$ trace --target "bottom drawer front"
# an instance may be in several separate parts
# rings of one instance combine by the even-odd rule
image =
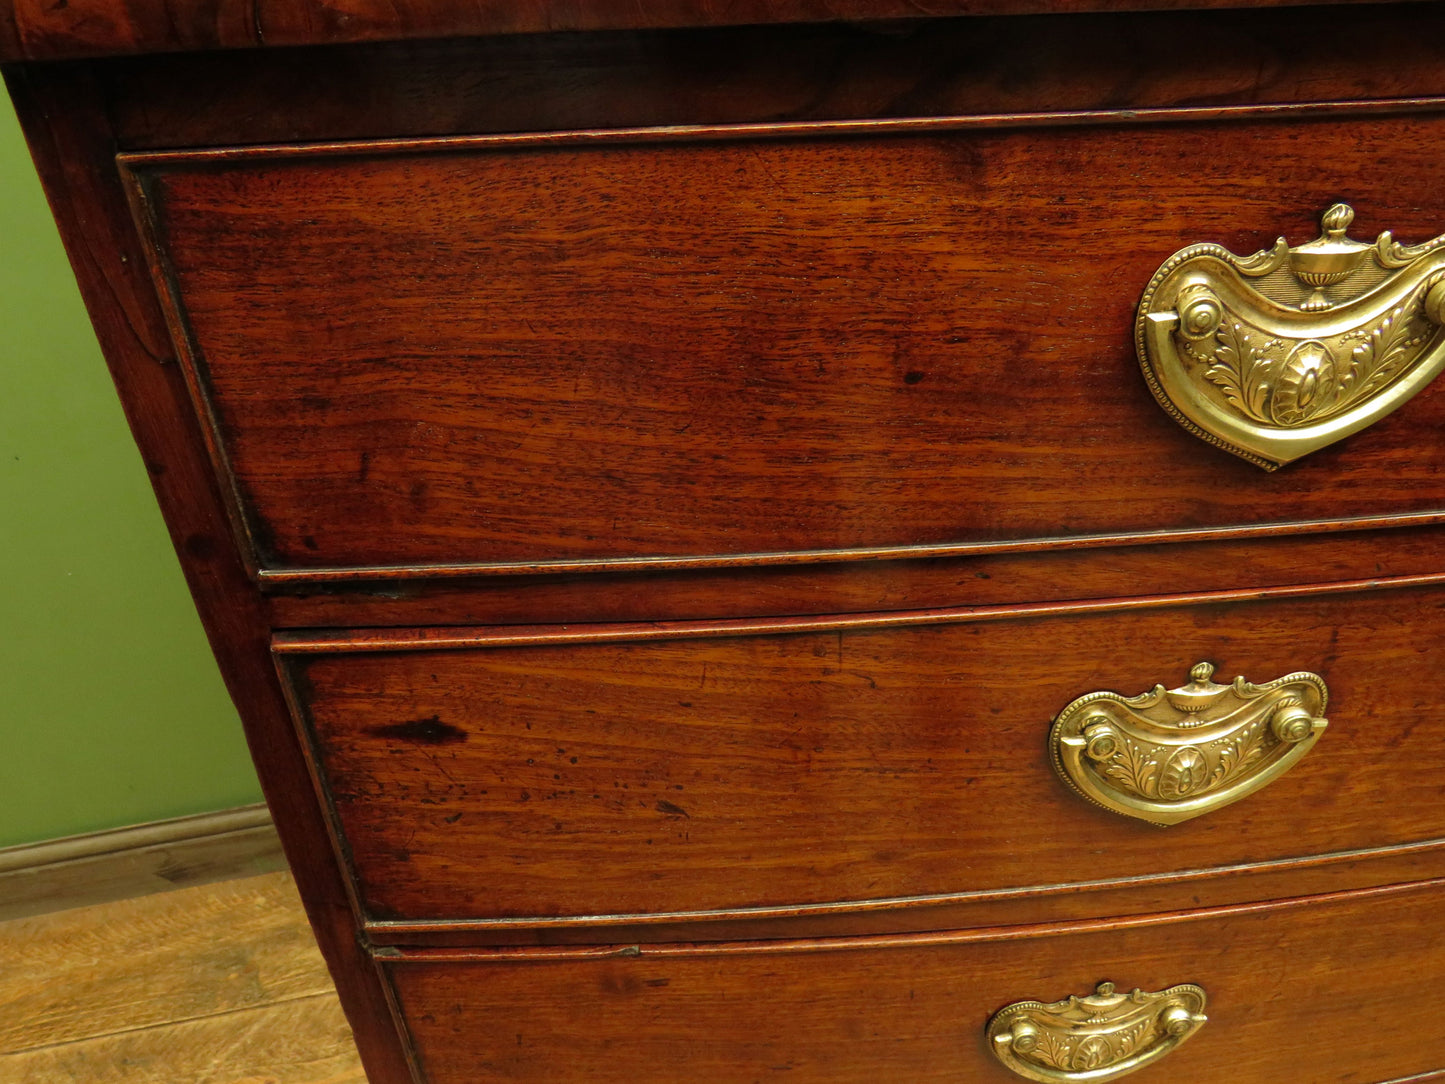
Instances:
[[[1204,1084],[1360,1084],[1409,1078],[1440,1068],[1445,1020],[1436,1003],[1445,970],[1445,881],[1296,901],[1041,930],[1037,927],[895,938],[586,950],[425,951],[384,960],[427,1084],[475,1084],[478,1080],[624,1082],[749,1082],[771,1077],[817,1082],[1018,1081],[989,1051],[984,1028],[996,1011],[1025,998],[1045,1002],[1091,993],[1102,980],[1151,991],[1191,982],[1207,992],[1207,1024],[1166,1056],[1128,1075],[1129,1081]]]

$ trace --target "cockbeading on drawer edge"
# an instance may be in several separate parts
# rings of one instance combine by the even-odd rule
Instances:
[[[1166,1062],[1215,1066],[1232,1021],[1284,975],[1264,968],[1256,987],[1125,957],[1154,939],[1284,938],[1336,999],[1281,1046],[1246,1058],[1289,1058],[1312,1035],[1317,1059],[1422,1080],[1439,1026],[1412,1002],[1369,1035],[1337,1018],[1349,997],[1388,1005],[1384,974],[1415,982],[1397,924],[1435,921],[1428,740],[1439,693],[1422,678],[1437,643],[1440,528],[1438,390],[1268,478],[1177,429],[1140,378],[1129,329],[1147,279],[1171,253],[1205,240],[1237,253],[1308,242],[1332,202],[1354,207],[1359,235],[1422,242],[1445,229],[1433,179],[1445,84],[1434,48],[1443,19],[1435,5],[1066,15],[1002,4],[958,18],[857,25],[835,20],[905,14],[868,0],[728,10],[795,24],[701,29],[721,8],[664,4],[655,16],[549,4],[208,8],[74,0],[66,7],[0,3],[0,55],[79,278],[373,1081],[414,1079],[390,996],[395,992],[432,1081],[556,1070],[552,1054],[495,1027],[465,1050],[425,998],[466,989],[463,1017],[517,985],[544,1019],[549,974],[594,990],[591,1043],[645,1044],[631,1023],[651,1018],[657,1067],[689,1047],[717,1078],[889,1076],[888,1047],[939,1079],[1008,1074],[986,1049],[988,1018],[1011,1004],[1204,988],[1208,1023]],[[824,741],[822,754],[756,715],[728,729],[716,688],[654,733],[649,755],[695,768],[717,749],[676,745],[688,732],[739,742],[733,773],[771,778],[791,826],[844,854],[848,840],[810,827],[897,798],[933,842],[868,852],[885,896],[868,894],[869,867],[839,859],[809,875],[796,850],[773,849],[789,872],[772,896],[741,859],[689,886],[660,862],[652,891],[572,870],[573,911],[518,881],[480,918],[481,884],[451,910],[383,915],[348,863],[380,869],[362,792],[314,788],[360,752],[306,756],[319,727],[295,731],[291,709],[358,698],[342,671],[395,658],[604,658],[586,677],[636,715],[711,650],[733,676],[746,652],[774,653],[773,685]],[[1047,742],[1052,717],[1085,694],[1177,689],[1200,660],[1259,684],[1307,670],[1329,684],[1329,731],[1260,792],[1169,829],[1134,822],[1084,801],[1053,768]],[[472,354],[478,297],[514,324],[527,294],[592,315],[537,268],[571,275],[601,247],[642,285],[611,296],[607,333],[536,334],[554,366],[526,357],[473,385],[399,396],[380,374],[421,378]],[[549,399],[575,415],[564,439],[521,447],[533,470],[510,478],[467,456],[474,423],[427,434],[457,412],[505,413],[559,372],[573,380]],[[850,965],[937,979],[925,1028],[897,996],[892,1041],[847,1011]],[[357,403],[369,379],[376,395],[351,418],[401,433],[316,486],[306,426]],[[989,832],[976,805],[930,808],[930,754],[957,769],[990,762],[1019,816]],[[458,742],[422,708],[370,723],[412,763],[482,743],[476,717]],[[756,1060],[757,1046],[668,1013],[686,990],[760,1044],[778,1020],[792,1021],[795,1061]],[[636,814],[672,833],[715,831],[722,785],[702,801],[650,793]],[[244,315],[303,303],[301,293],[245,294],[285,266],[350,293],[317,293],[269,340]],[[1040,839],[1043,808],[1057,828],[1049,877],[1005,877],[1011,824]],[[138,233],[116,156],[194,215],[187,235],[141,200],[149,240]],[[1133,639],[1126,666],[1087,666],[1060,628]],[[1206,786],[1223,750],[1180,746],[1165,789]],[[873,737],[883,765],[839,772],[837,718]],[[355,243],[307,254],[303,237],[351,199]],[[271,645],[331,681],[284,696]],[[675,301],[666,342],[618,314],[617,298],[650,313]],[[473,245],[523,277],[457,280]],[[570,1063],[575,1080],[636,1071],[602,1052]],[[552,198],[508,236],[497,216],[538,190]],[[1042,965],[1069,938],[1120,950]],[[998,731],[1022,743],[983,755],[957,735]],[[827,654],[876,654],[872,688]],[[1245,613],[1269,613],[1266,651],[1249,656]],[[694,622],[698,635],[576,626]],[[394,331],[394,341],[326,320],[328,308]],[[706,255],[725,284],[711,306],[694,261]],[[727,490],[743,480],[749,513],[729,530]],[[949,826],[970,820],[984,859],[963,854]],[[607,724],[553,709],[550,719],[597,736]],[[849,228],[820,243],[831,192]],[[666,472],[701,449],[691,493]],[[290,454],[267,460],[267,425],[289,431]],[[547,702],[543,667],[508,676]],[[675,375],[691,363],[709,369],[687,400]],[[214,350],[240,327],[259,355]],[[437,312],[465,349],[438,353]],[[649,767],[635,757],[610,762],[614,782]],[[549,208],[560,234],[550,255],[538,245]],[[1103,838],[1135,841],[1114,870]],[[905,702],[908,673],[938,711]],[[980,677],[974,643],[997,661],[997,677]],[[266,379],[219,389],[242,365]],[[538,258],[501,259],[508,237]],[[807,301],[852,301],[811,318]],[[650,690],[627,660],[651,659]],[[305,657],[298,644],[352,645]],[[986,394],[965,378],[993,367]]]

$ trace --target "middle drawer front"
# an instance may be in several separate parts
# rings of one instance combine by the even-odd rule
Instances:
[[[1141,876],[1359,850],[1445,837],[1438,750],[1445,733],[1440,678],[1445,630],[1445,588],[1409,588],[1342,595],[971,623],[926,623],[760,632],[679,627],[590,627],[582,644],[575,629],[535,630],[530,642],[500,641],[496,632],[457,633],[438,651],[435,632],[281,644],[281,659],[368,916],[380,920],[564,918],[780,907],[1010,889]],[[1184,684],[1191,666],[1207,659],[1223,684],[1239,675],[1261,684],[1299,670],[1318,672],[1329,685],[1328,729],[1302,760],[1257,793],[1187,822],[1164,829],[1091,806],[1056,777],[1047,749],[1051,719],[1077,696],[1105,689],[1128,695]]]

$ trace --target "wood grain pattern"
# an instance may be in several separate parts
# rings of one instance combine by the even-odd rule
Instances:
[[[273,874],[76,909],[42,918],[0,924],[0,1080],[26,1084],[366,1084],[354,1043],[290,876]]]
[[[596,35],[573,34],[162,57],[115,61],[101,66],[122,146],[147,148],[664,125],[965,115],[1430,97],[1445,93],[1445,77],[1432,44],[1445,32],[1445,11],[1419,6],[1332,8],[1329,19],[1301,18],[1287,10],[1136,13],[1051,19],[924,20],[880,27],[824,25]],[[1184,40],[1210,63],[1180,66],[1177,49]],[[346,97],[331,91],[344,82]]]
[[[180,367],[174,363],[158,300],[144,273],[144,257],[114,165],[116,146],[101,93],[89,68],[65,64],[6,68],[6,81],[83,296],[226,684],[239,710],[258,775],[315,932],[334,976],[372,1084],[412,1084],[412,1075],[391,1024],[391,1012],[371,964],[355,938],[353,910],[269,656],[267,617],[238,553]]]
[[[1440,1063],[1436,1045],[1420,1038],[1437,1034],[1435,991],[1445,964],[1445,938],[1440,937],[1441,882],[1238,912],[1189,912],[1154,923],[1010,931],[944,940],[840,941],[706,949],[643,947],[590,959],[520,953],[476,963],[386,960],[431,1084],[470,1084],[479,1079],[637,1084],[683,1080],[852,1082],[897,1081],[1005,1082],[1016,1079],[984,1050],[983,1027],[992,1014],[1010,1002],[1090,993],[1099,980],[1156,990],[1185,981],[1205,987],[1209,1021],[1195,1037],[1136,1079],[1214,1084],[1242,1081],[1372,1081],[1429,1072]]]
[[[1120,0],[497,2],[339,0],[0,0],[0,58],[111,56],[8,64],[6,72],[85,294],[374,1084],[414,1082],[368,943],[397,983],[432,1084],[503,1080],[992,1080],[976,1040],[985,1015],[1009,999],[1087,991],[1095,981],[1210,984],[1213,1021],[1159,1080],[1439,1080],[1440,885],[1380,887],[1445,874],[1437,711],[1445,588],[1363,591],[1376,580],[1440,576],[1445,391],[1435,387],[1377,427],[1272,477],[1195,442],[1158,412],[1136,372],[1129,329],[1136,292],[1164,257],[1187,242],[1214,239],[1238,251],[1312,237],[1321,206],[1350,198],[1362,237],[1387,228],[1407,242],[1440,233],[1441,6],[1122,13]],[[1053,778],[1041,746],[1050,715],[1080,691],[1177,683],[1200,657],[1260,680],[1310,666],[1332,683],[1331,729],[1307,759],[1259,796],[1164,832],[1082,805]],[[356,1081],[319,996],[276,983],[296,1016],[248,1001],[213,945],[200,944],[203,1017],[176,1025],[178,1059],[150,1062],[154,1029],[62,1040],[91,1019],[57,995],[34,1003],[56,1044],[0,1060],[0,1078],[222,1081],[212,1052],[283,1038],[293,1062],[245,1073],[300,1084],[308,1071]],[[336,850],[271,658],[273,643],[318,744],[347,847]],[[144,175],[161,249],[152,282],[115,165]],[[222,438],[214,471],[193,398],[213,394]],[[421,143],[297,149],[298,142],[400,139]],[[1343,888],[1365,893],[1270,907],[1261,902]],[[355,862],[369,916],[357,914],[342,860]],[[107,1014],[135,978],[95,991]],[[227,515],[245,504],[246,553]],[[182,302],[166,323],[156,281]]]
[[[1435,589],[1008,622],[608,643],[601,628],[588,645],[305,656],[287,660],[369,912],[374,918],[511,918],[688,911],[902,897],[1137,875],[1370,847],[1445,836],[1433,751],[1440,738],[1430,709],[1438,673],[1445,594]],[[1180,682],[1201,658],[1260,682],[1303,668],[1323,674],[1332,689],[1331,729],[1304,761],[1257,796],[1166,831],[1088,806],[1055,779],[1044,748],[1050,719],[1075,697],[1102,688],[1129,694]]]
[[[0,980],[0,1050],[10,1052],[86,1039],[321,994],[333,994],[333,988],[309,930],[297,921],[296,890],[289,873],[272,874],[0,923],[0,957],[6,961]]]
[[[641,944],[873,936],[1064,922],[1098,914],[1126,918],[1184,909],[1235,906],[1307,894],[1325,894],[1445,877],[1445,840],[1367,851],[1121,879],[904,899],[683,915],[607,916],[515,922],[504,919],[458,921],[374,920],[364,923],[370,943],[379,946],[455,948],[494,946],[583,946],[606,942]]]
[[[137,160],[219,428],[262,567],[306,568],[658,558],[921,545],[1435,510],[1445,451],[1445,393],[1435,386],[1365,432],[1272,476],[1193,439],[1157,408],[1138,373],[1131,340],[1135,291],[1171,251],[1206,235],[1246,252],[1284,232],[1302,240],[1318,207],[1357,186],[1360,154],[1388,163],[1397,184],[1359,202],[1361,237],[1387,225],[1408,239],[1438,232],[1432,145],[1445,119],[1420,117],[1281,124],[1140,128],[544,149],[443,143],[430,153],[369,153],[364,145],[324,157],[275,159],[263,153],[214,164]],[[1298,155],[1299,140],[1348,142],[1350,155]],[[1215,165],[1204,180],[1189,167],[1204,152]],[[1074,177],[1067,197],[1056,194],[1060,170]]]
[[[1238,6],[1239,0],[1115,0],[898,0],[655,0],[645,4],[620,5],[602,0],[407,0],[406,4],[373,0],[159,0],[81,0],[61,6],[38,0],[6,0],[0,7],[0,60],[43,59],[158,52],[537,32],[559,30],[596,30],[850,20],[909,19],[923,16],[1128,11],[1144,6],[1164,9]],[[1256,5],[1287,4],[1294,0],[1253,0]]]
[[[674,622],[647,622],[569,626],[518,625],[486,627],[434,627],[403,629],[346,629],[330,631],[277,631],[272,646],[278,656],[391,651],[446,651],[471,648],[578,645],[802,633],[846,633],[907,627],[970,624],[1109,614],[1122,621],[1134,613],[1183,607],[1214,607],[1239,603],[1352,596],[1361,592],[1392,591],[1439,586],[1445,579],[1445,573],[1431,573],[1416,577],[1312,584],[1275,588],[1100,599],[998,606],[853,614]]]
[[[773,565],[581,575],[538,575],[352,582],[344,588],[300,582],[267,597],[272,622],[278,629],[332,626],[465,626],[505,624],[761,618],[841,612],[850,613],[1017,605],[1048,599],[1063,601],[1168,594],[1186,586],[1196,591],[1267,590],[1308,584],[1429,575],[1442,568],[1442,532],[1437,528],[1403,528],[1385,531],[1337,531],[1166,545],[1060,548],[1019,553],[981,553],[958,559],[935,558]]]
[[[231,1013],[0,1056],[0,1078],[32,1084],[338,1084],[369,1084],[356,1058],[354,1041],[334,994],[328,993]]]

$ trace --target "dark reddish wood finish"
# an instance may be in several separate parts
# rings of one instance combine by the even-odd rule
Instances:
[[[291,49],[119,60],[97,66],[111,99],[118,135],[131,148],[154,148],[667,125],[1037,113],[1421,98],[1445,95],[1445,76],[1435,44],[1445,35],[1445,7],[1413,4],[1406,7],[1369,5],[1308,14],[1279,9],[1082,16],[1068,18],[925,20],[876,26],[749,27],[726,30],[539,36],[330,49]],[[1183,43],[1210,62],[1179,65],[1179,49]],[[245,99],[245,112],[228,106]]]
[[[669,640],[662,626],[640,641],[611,643],[605,626],[583,632],[592,642],[568,645],[570,630],[538,631],[535,645],[307,656],[287,661],[369,916],[384,919],[552,918],[765,908],[986,891],[1199,869],[1445,838],[1445,807],[1433,755],[1445,736],[1430,709],[1442,664],[1445,591],[1434,588],[984,624],[838,627],[828,631]],[[1331,687],[1330,729],[1305,759],[1259,794],[1167,831],[1087,805],[1056,778],[1046,755],[1049,721],[1075,697],[1104,688],[1128,695],[1181,683],[1201,658],[1260,683],[1300,669],[1321,673]]]
[[[1134,371],[1126,325],[1143,280],[1178,245],[1208,237],[1245,253],[1284,231],[1301,241],[1326,201],[1353,198],[1361,236],[1386,228],[1411,241],[1441,231],[1445,5],[923,20],[955,12],[1121,10],[1118,0],[521,2],[0,0],[0,60],[236,47],[234,52],[8,64],[6,73],[95,323],[374,1084],[414,1080],[371,950],[395,973],[434,1084],[485,1079],[667,1079],[756,1077],[796,1052],[795,1079],[959,1079],[986,1012],[1015,997],[1085,992],[1095,980],[1221,982],[1205,1033],[1173,1063],[1196,1084],[1229,1048],[1233,1079],[1437,1079],[1440,1022],[1390,1013],[1441,970],[1438,897],[1417,888],[1285,908],[1141,921],[1144,914],[1445,876],[1439,795],[1439,603],[1443,391],[1434,388],[1382,425],[1271,477],[1194,441],[1157,412]],[[1070,799],[1042,761],[1048,715],[1084,688],[1175,682],[1198,656],[1261,679],[1316,664],[1335,689],[1332,730],[1294,773],[1220,815],[1167,831],[1129,823]],[[241,473],[282,528],[256,542],[277,567],[258,573],[227,520],[231,479],[213,469],[116,168],[116,152],[152,175],[185,303],[223,384],[222,423],[250,430]],[[416,922],[362,916],[270,658],[272,635],[348,771],[337,797],[373,894],[383,870]],[[247,144],[560,132],[546,140],[256,154]],[[535,441],[500,471],[463,440],[532,396],[552,414],[504,436]],[[472,964],[463,945],[618,944],[636,959],[516,956]],[[472,729],[464,743],[385,743],[359,728],[428,719],[442,710]],[[577,130],[813,123],[832,128],[693,133],[672,143]],[[617,827],[590,857],[536,812],[572,802],[583,832]],[[558,778],[572,773],[629,785],[597,816]],[[857,935],[1063,922],[884,946]],[[669,940],[852,938],[825,945],[688,949]],[[445,790],[453,756],[517,791]],[[448,868],[450,840],[480,869],[520,871],[483,887]],[[546,572],[475,567],[537,554],[592,561]],[[764,911],[668,917],[645,909],[751,901]],[[374,453],[391,494],[356,486],[361,451]],[[517,364],[478,385],[469,364],[510,350]],[[500,36],[339,47],[322,43],[484,33]],[[706,863],[741,853],[747,824],[763,866]],[[662,424],[689,400],[700,405],[690,429]],[[633,553],[686,556],[606,571]],[[474,511],[498,507],[519,519],[477,526]],[[165,148],[202,148],[195,160],[135,155]],[[549,900],[564,917],[514,921]],[[800,713],[796,731],[768,725],[777,710]],[[701,27],[792,19],[815,26]],[[396,945],[453,946],[400,959]],[[336,564],[405,561],[380,573]],[[1049,787],[1031,806],[1015,784]],[[578,917],[601,904],[638,912]]]
[[[362,0],[108,0],[75,0],[60,4],[39,0],[6,0],[0,7],[0,60],[39,60],[103,55],[344,43],[394,39],[532,33],[554,30],[596,30],[854,20],[915,19],[924,16],[1054,13],[1231,7],[1239,0],[928,0],[727,0],[660,0],[623,4],[601,0]],[[1291,5],[1297,0],[1255,0],[1254,6]]]
[[[238,554],[179,366],[175,364],[157,301],[143,273],[144,257],[130,223],[113,157],[116,149],[105,119],[104,102],[85,70],[71,65],[7,70],[5,77],[81,289],[226,684],[239,709],[258,774],[312,924],[335,979],[372,1084],[405,1084],[413,1078],[392,1025],[384,991],[355,931],[353,909],[268,653],[266,614]]]
[[[281,588],[267,600],[276,627],[462,625],[752,618],[948,608],[999,608],[1054,599],[1059,602],[1160,595],[1185,588],[1194,593],[1229,591],[1287,593],[1314,584],[1430,576],[1442,569],[1442,533],[1438,527],[1356,532],[1331,523],[1317,534],[1255,534],[1212,542],[1118,547],[1024,548],[1022,552],[986,552],[960,559],[942,558],[735,566],[720,569],[648,570],[613,574],[493,576],[450,580],[354,581],[343,586],[300,582]]]
[[[372,652],[613,643],[759,635],[848,631],[990,622],[1098,614],[1122,615],[1165,608],[1204,607],[1245,602],[1351,595],[1363,591],[1434,587],[1445,581],[1445,572],[1412,577],[1310,584],[1285,587],[941,609],[913,610],[866,614],[801,615],[788,618],[753,618],[694,621],[561,625],[510,625],[484,628],[435,626],[417,629],[345,629],[330,631],[278,630],[272,639],[279,656]]]
[[[1208,1022],[1188,1042],[1133,1078],[1144,1084],[1291,1081],[1375,1081],[1428,1072],[1441,1061],[1436,1045],[1438,980],[1445,971],[1445,940],[1413,938],[1403,931],[1437,927],[1445,882],[1244,908],[1180,913],[1147,920],[1017,928],[933,937],[711,946],[650,946],[480,954],[441,952],[385,960],[430,1084],[472,1084],[479,1080],[659,1084],[698,1079],[739,1084],[773,1078],[830,1084],[917,1081],[1005,1084],[1016,1079],[985,1050],[984,1028],[993,1013],[1014,1001],[1089,994],[1100,980],[1154,991],[1189,981],[1206,989]]]
[[[1189,125],[801,138],[691,143],[653,137],[573,147],[481,140],[331,151],[130,158],[192,343],[197,384],[208,397],[260,567],[287,569],[626,560],[885,548],[1438,510],[1445,453],[1445,391],[1436,385],[1369,429],[1272,475],[1194,439],[1159,410],[1139,376],[1131,342],[1136,294],[1167,255],[1197,239],[1223,240],[1241,251],[1316,235],[1307,218],[1338,196],[1359,190],[1362,157],[1391,173],[1389,188],[1353,195],[1361,237],[1387,227],[1412,240],[1441,231],[1437,155],[1445,116]]]
[[[755,913],[723,912],[677,918],[666,916],[595,916],[583,921],[565,919],[517,923],[506,920],[440,921],[431,922],[370,920],[364,924],[371,943],[380,946],[420,947],[594,945],[600,942],[643,944],[865,936],[1072,921],[1084,918],[1137,916],[1184,909],[1239,905],[1300,895],[1333,893],[1445,877],[1445,840],[1375,850],[1116,880],[1045,886],[1036,889],[985,891],[951,896],[793,907]]]

